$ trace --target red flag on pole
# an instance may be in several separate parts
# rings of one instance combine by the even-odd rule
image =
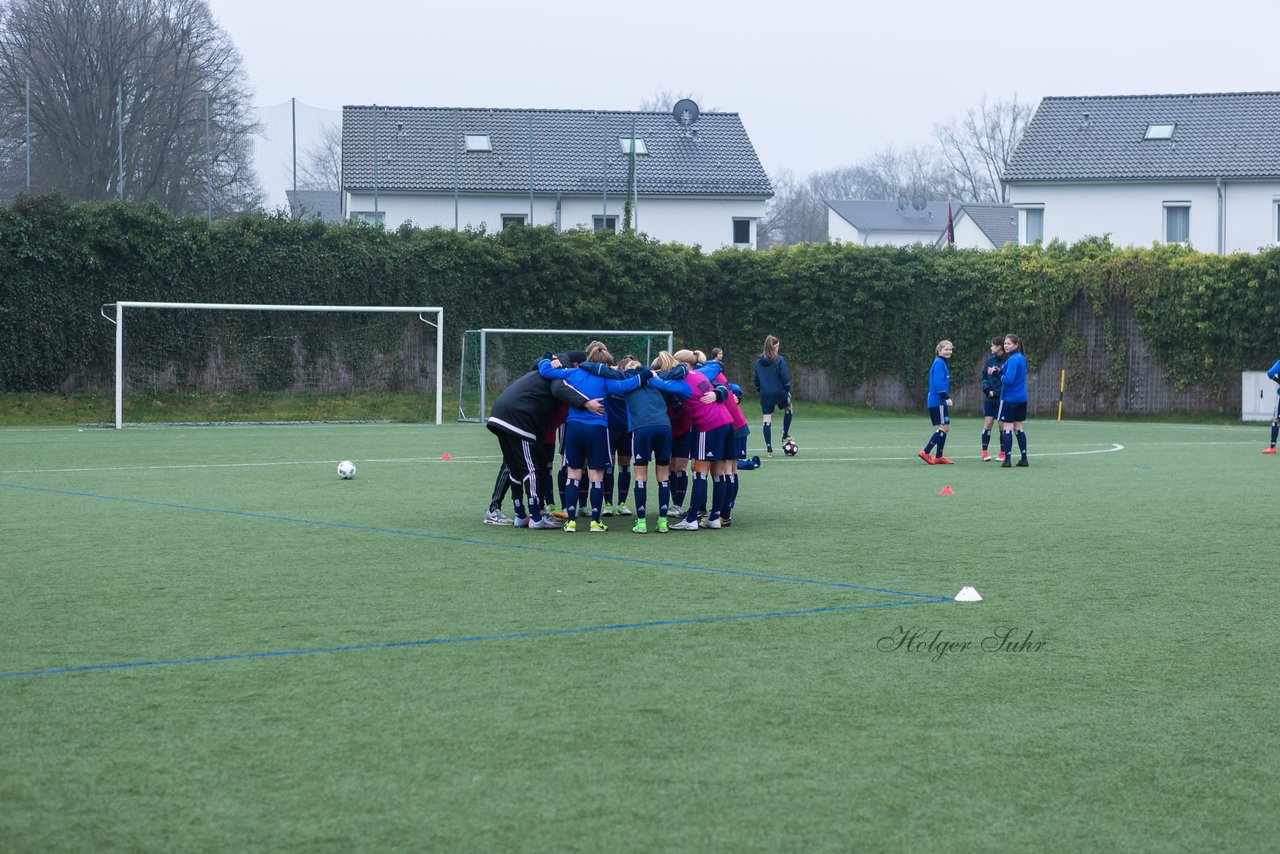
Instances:
[[[951,202],[949,200],[948,205],[947,240],[947,246],[954,246],[955,239],[954,230],[954,222]]]

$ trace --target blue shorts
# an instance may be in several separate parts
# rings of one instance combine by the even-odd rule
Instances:
[[[627,430],[627,426],[623,424],[615,424],[611,423],[608,427],[609,449],[611,454],[620,454],[624,456],[630,454],[631,450],[630,432]]]
[[[566,424],[564,443],[565,451],[564,456],[570,468],[580,468],[584,459],[588,470],[603,470],[607,467],[610,457],[608,447],[608,430],[606,424],[594,425],[571,421]]]
[[[1000,401],[998,397],[984,397],[983,401],[983,413],[984,417],[996,418],[999,413]]]
[[[937,426],[950,424],[949,409],[945,403],[935,406],[929,407],[929,411],[932,425]]]
[[[1001,401],[1000,408],[1000,412],[998,418],[1001,423],[1020,423],[1025,422],[1027,411],[1027,401],[1017,402]]]
[[[672,440],[671,431],[669,426],[641,427],[632,433],[632,441],[630,450],[634,465],[639,466],[647,466],[651,456],[657,465],[664,466],[669,464],[672,454]]]
[[[733,459],[733,427],[731,423],[714,428],[707,432],[699,432],[695,448],[693,448],[693,458],[701,460],[718,460]]]
[[[785,409],[791,407],[790,394],[778,395],[761,396],[760,402],[762,414],[772,414],[775,408]]]
[[[672,445],[672,458],[687,459],[691,457],[692,441],[696,431],[691,430],[679,436],[673,436]]]

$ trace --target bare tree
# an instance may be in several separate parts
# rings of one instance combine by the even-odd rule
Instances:
[[[947,125],[935,125],[935,136],[960,189],[959,197],[966,201],[991,202],[1007,202],[1007,192],[1001,177],[1019,142],[1033,113],[1032,106],[1018,103],[1016,92],[1010,101],[999,100],[989,104],[985,94],[978,108],[969,108],[963,120],[952,119]]]
[[[680,93],[664,89],[655,92],[653,96],[642,100],[638,108],[640,112],[670,112],[681,99],[689,99],[699,104],[700,111],[715,112],[717,108],[704,105],[694,93]]]
[[[250,98],[239,53],[213,18],[206,0],[10,0],[0,11],[0,157],[23,155],[25,92],[30,85],[32,190],[58,189],[73,200],[110,199],[155,200],[174,213],[204,213],[211,183],[215,214],[251,208],[261,198],[252,166]]]
[[[828,200],[895,200],[900,197],[924,196],[928,200],[948,199],[952,189],[949,172],[937,152],[928,147],[910,147],[900,151],[890,146],[880,150],[860,164],[814,173],[802,180],[785,170],[773,180],[775,194],[758,229],[762,246],[825,241],[828,235]]]
[[[305,150],[299,185],[299,189],[341,191],[341,178],[342,132],[340,124],[325,124],[318,141]]]

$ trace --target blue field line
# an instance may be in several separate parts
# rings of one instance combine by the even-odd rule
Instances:
[[[486,546],[501,549],[590,558],[660,568],[676,569],[757,579],[880,593],[915,598],[925,601],[949,601],[950,597],[916,593],[847,583],[677,563],[622,556],[579,552],[567,549],[519,544],[497,543],[493,541],[343,523],[313,520],[220,508],[213,508],[23,485],[0,483],[0,487],[40,493],[81,497],[135,504],[154,507],[221,514],[255,519],[363,532],[389,534],[437,541]]]
[[[581,634],[746,620],[791,617],[923,604],[925,600],[914,600],[857,605],[827,606],[796,610],[658,620],[556,629],[533,630],[487,635],[436,638],[430,639],[224,655],[78,666],[0,673],[0,678],[34,677],[85,672],[214,663],[291,656],[382,650],[450,644],[552,637]]]

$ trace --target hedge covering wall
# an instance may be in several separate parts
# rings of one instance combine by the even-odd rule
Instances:
[[[1034,365],[1038,354],[1053,353],[1084,375],[1075,384],[1103,394],[1123,383],[1123,359],[1085,358],[1078,315],[1082,304],[1107,327],[1105,347],[1113,356],[1131,345],[1124,329],[1107,325],[1118,312],[1131,317],[1144,346],[1174,388],[1201,387],[1210,408],[1238,396],[1239,371],[1269,366],[1280,352],[1280,249],[1220,257],[1177,246],[1115,249],[1104,240],[990,251],[805,244],[762,252],[724,250],[706,256],[696,247],[657,243],[641,236],[512,228],[496,234],[403,227],[393,232],[355,224],[337,226],[255,214],[207,225],[202,219],[173,217],[157,207],[109,203],[67,204],[58,196],[22,197],[0,212],[0,391],[80,391],[105,382],[112,363],[113,331],[100,315],[100,306],[119,300],[262,303],[441,305],[446,309],[446,366],[456,366],[462,330],[476,327],[673,328],[680,344],[701,348],[724,346],[737,376],[745,376],[765,334],[777,335],[792,366],[822,371],[844,395],[876,378],[897,378],[914,395],[921,389],[937,340],[947,337],[979,363],[993,334],[1019,333]]]

